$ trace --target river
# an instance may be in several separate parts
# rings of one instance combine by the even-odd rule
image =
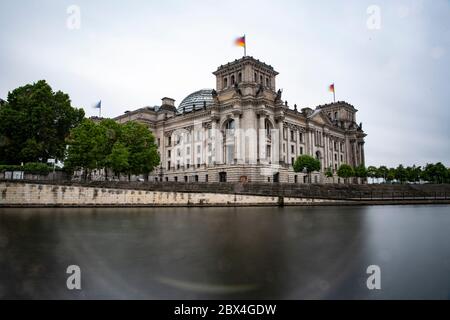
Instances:
[[[58,208],[0,209],[0,299],[22,298],[31,299],[122,299],[126,298],[145,299],[387,299],[450,299],[450,205],[419,206],[286,207],[190,208]],[[68,290],[66,286],[67,275],[66,270],[69,265],[78,265],[81,271],[81,290]],[[368,265],[379,265],[381,289],[369,290],[366,286]]]

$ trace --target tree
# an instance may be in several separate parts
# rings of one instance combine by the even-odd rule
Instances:
[[[408,166],[405,170],[406,170],[406,180],[410,182],[417,183],[415,182],[419,181],[421,174],[421,167],[416,167],[414,164],[412,167]]]
[[[119,154],[124,152],[120,147],[126,147],[122,144],[118,146],[116,150],[113,150],[117,142],[120,142],[122,130],[122,126],[114,120],[110,119],[103,119],[99,124],[100,130],[100,134],[97,141],[101,144],[101,148],[100,152],[102,156],[99,163],[99,167],[106,168],[105,173],[105,178],[108,179],[108,172],[107,168],[111,168],[116,174],[119,174],[127,171],[128,165],[124,166],[120,164]],[[114,157],[108,157],[114,152]],[[114,160],[114,163],[110,162]]]
[[[380,166],[377,171],[378,171],[377,173],[378,177],[383,178],[383,182],[386,182],[387,180],[387,175],[389,170],[388,169],[386,166]]]
[[[333,177],[333,172],[331,167],[328,167],[326,171],[325,170],[325,175],[328,179]]]
[[[424,169],[422,174],[423,180],[434,183],[443,183],[447,178],[448,169],[440,162],[439,162],[435,164],[427,164]]]
[[[314,157],[307,155],[300,155],[296,160],[293,166],[295,172],[303,172],[304,170],[307,172],[309,179],[310,184],[311,182],[311,172],[315,171],[319,171],[321,169],[321,165],[320,160],[314,158]]]
[[[65,161],[65,166],[69,171],[83,169],[85,178],[87,177],[87,173],[94,169],[105,169],[106,174],[107,169],[111,169],[117,174],[125,173],[129,176],[132,174],[144,174],[148,179],[148,174],[159,164],[160,158],[152,134],[145,125],[132,121],[125,124],[119,124],[111,120],[105,120],[97,124],[90,120],[86,119],[77,127],[72,130],[68,139],[67,157]]]
[[[350,178],[354,176],[354,172],[353,168],[349,165],[345,164],[342,164],[338,169],[337,173],[340,178],[344,178],[344,180],[347,184],[348,181],[348,178]]]
[[[102,131],[100,126],[91,120],[85,119],[80,125],[73,129],[71,131],[67,141],[68,146],[67,151],[67,156],[64,162],[65,168],[72,171],[83,169],[83,174],[84,181],[87,177],[87,174],[92,170],[100,167],[106,156],[104,153],[105,143],[102,135]]]
[[[378,178],[378,174],[377,169],[375,166],[369,166],[367,169],[367,176],[371,178],[372,178],[372,183],[374,183],[374,179],[377,178]]]
[[[403,165],[400,164],[395,170],[395,174],[394,175],[398,182],[399,181],[401,182],[399,183],[404,183],[407,179],[407,172]]]
[[[0,107],[0,161],[9,164],[17,164],[23,162],[47,162],[48,158],[62,159],[65,151],[65,140],[71,129],[80,124],[84,117],[84,110],[72,108],[69,96],[61,91],[54,92],[44,79],[37,82],[20,87],[8,93],[7,102]]]
[[[155,143],[153,135],[146,126],[137,122],[131,121],[123,125],[121,140],[127,147],[129,151],[129,173],[134,174],[143,174],[148,180],[148,175],[160,162],[160,157]]]
[[[392,168],[389,168],[386,175],[385,180],[387,182],[391,182],[395,180],[396,173],[396,169]]]
[[[361,165],[358,166],[354,168],[354,175],[362,180],[366,178],[368,173],[367,174],[367,170],[365,166],[361,164]]]
[[[106,157],[107,159],[108,167],[112,169],[116,175],[117,174],[130,171],[129,170],[129,161],[128,163],[129,155],[129,151],[122,143],[118,142],[113,146],[110,154]]]

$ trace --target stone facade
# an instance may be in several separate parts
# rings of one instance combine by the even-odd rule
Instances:
[[[214,182],[222,181],[306,183],[306,174],[293,172],[292,164],[298,156],[304,154],[312,155],[321,161],[321,171],[312,174],[312,182],[338,182],[338,177],[326,178],[324,173],[330,167],[335,174],[341,164],[345,163],[354,166],[364,164],[364,133],[361,125],[357,125],[355,115],[357,111],[351,104],[341,101],[312,108],[298,109],[297,105],[289,106],[287,102],[282,100],[282,91],[276,88],[276,78],[278,74],[273,67],[248,56],[221,66],[213,73],[216,77],[216,88],[199,90],[185,98],[176,109],[174,99],[163,97],[161,106],[147,107],[127,112],[113,119],[121,123],[133,120],[146,124],[153,133],[157,141],[161,158],[161,165],[149,176],[153,181]]]

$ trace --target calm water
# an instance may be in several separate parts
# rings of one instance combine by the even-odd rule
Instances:
[[[376,299],[383,298],[427,298],[450,299],[450,206],[438,206],[305,207],[265,208],[196,208],[30,209],[0,209],[0,298],[61,298],[65,299],[108,298],[176,298],[185,299],[204,298],[208,299],[257,298],[285,299],[350,298]],[[82,275],[82,291],[73,292],[66,289],[66,267],[73,264],[80,266]],[[373,264],[381,267],[381,290],[369,291],[366,286],[366,267]]]

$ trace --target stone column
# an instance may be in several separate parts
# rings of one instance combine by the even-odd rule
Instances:
[[[260,163],[265,163],[267,162],[266,155],[266,134],[264,130],[265,128],[265,114],[260,114],[260,116],[258,122],[258,139],[259,153],[258,157],[260,161]]]
[[[279,120],[278,121],[279,139],[279,162],[282,163],[283,163],[283,145],[284,141],[283,134],[283,120],[281,119]]]
[[[241,163],[242,157],[241,150],[242,140],[241,142],[242,137],[241,132],[240,115],[236,113],[233,118],[235,123],[234,138],[234,162],[237,163]]]

